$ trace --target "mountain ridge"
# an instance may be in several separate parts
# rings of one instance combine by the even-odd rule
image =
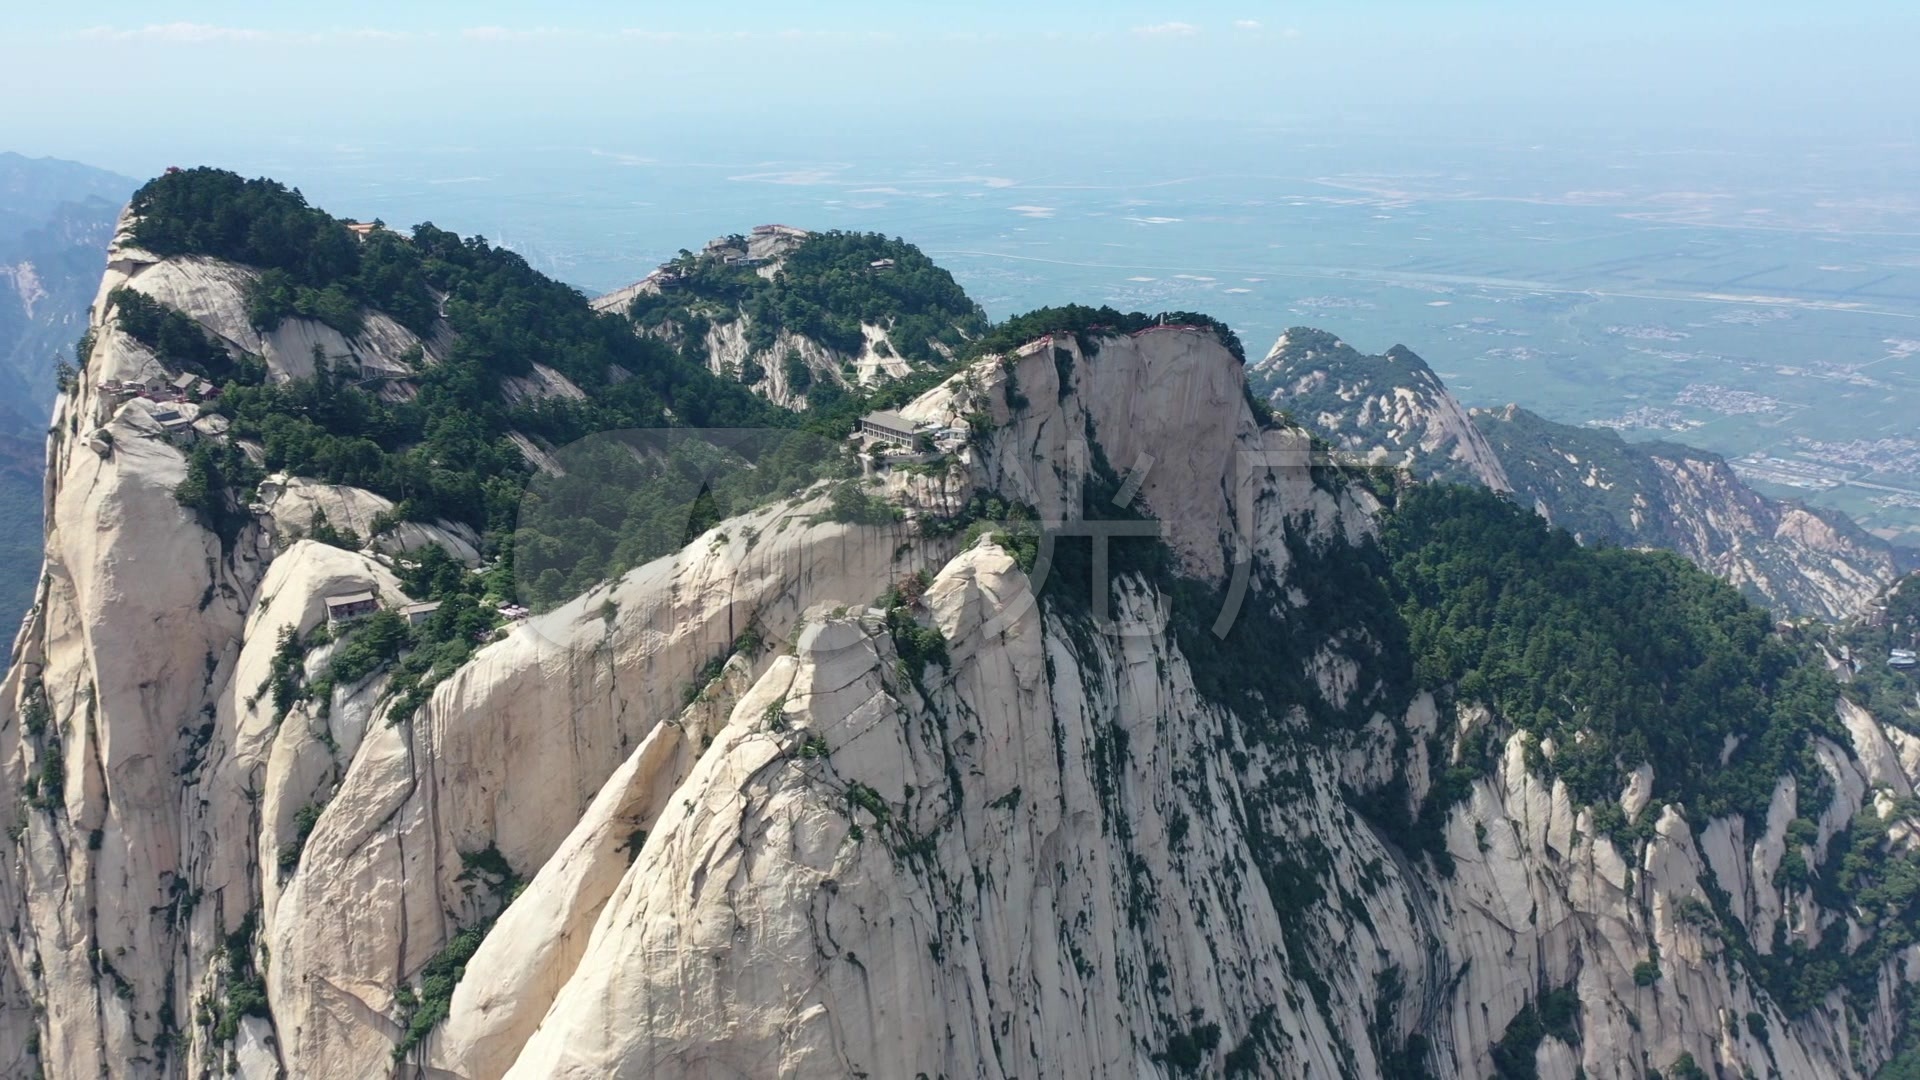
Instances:
[[[1072,308],[1009,320],[952,365],[882,391],[909,422],[964,437],[948,449],[855,453],[839,412],[784,419],[496,251],[424,227],[376,257],[424,290],[445,329],[331,301],[384,291],[350,255],[329,276],[288,268],[284,294],[258,296],[267,267],[116,247],[94,310],[86,370],[55,413],[47,570],[0,692],[0,768],[18,792],[0,848],[0,1067],[92,1076],[340,1074],[483,1077],[647,1075],[1474,1076],[1529,1066],[1543,1076],[1641,1077],[1649,1066],[1865,1078],[1907,1046],[1911,852],[1920,739],[1842,696],[1820,661],[1727,587],[1675,556],[1583,547],[1493,494],[1307,464],[1308,431],[1255,409],[1230,330]],[[634,382],[675,415],[714,400],[830,442],[772,441],[746,474],[780,473],[783,452],[822,459],[778,484],[696,480],[655,507],[628,501],[708,450],[593,444],[630,417],[588,411]],[[500,610],[520,593],[512,563],[568,536],[582,565],[537,612]],[[256,210],[302,223],[331,252],[340,225],[263,188]],[[186,372],[222,389],[183,404],[123,393]],[[553,470],[517,442],[601,423],[585,444],[553,442]],[[327,601],[366,593],[381,611],[338,622]],[[427,470],[464,463],[482,495]],[[200,405],[192,437],[161,416]],[[631,518],[675,526],[651,548]],[[552,515],[522,526],[529,495]],[[516,379],[548,392],[512,401]]]
[[[1266,359],[1253,369],[1274,405],[1292,408],[1301,421],[1345,449],[1403,451],[1420,476],[1469,482],[1505,492],[1582,540],[1676,551],[1786,616],[1809,614],[1832,620],[1858,615],[1914,561],[1852,523],[1844,514],[1771,499],[1748,488],[1717,454],[1669,442],[1630,443],[1614,432],[1560,424],[1518,407],[1463,409],[1427,364],[1403,345],[1369,357],[1324,331],[1296,328],[1284,333]]]

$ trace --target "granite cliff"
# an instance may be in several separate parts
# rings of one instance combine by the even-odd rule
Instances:
[[[795,1077],[1488,1076],[1732,1075],[1866,1078],[1906,1045],[1910,985],[1920,972],[1907,891],[1920,738],[1845,698],[1727,590],[1675,560],[1581,551],[1494,501],[1316,465],[1304,430],[1255,417],[1240,360],[1206,327],[1078,328],[980,352],[898,407],[907,420],[966,438],[935,453],[860,456],[861,475],[782,491],[694,528],[673,549],[525,617],[461,628],[457,658],[422,677],[399,610],[430,586],[487,575],[496,540],[358,486],[283,475],[227,504],[191,490],[213,444],[265,456],[204,397],[190,436],[165,404],[114,389],[178,374],[120,323],[130,288],[183,315],[270,386],[327,378],[333,356],[382,374],[342,394],[429,401],[474,342],[450,323],[364,311],[352,332],[295,314],[263,333],[248,308],[259,269],[204,255],[154,255],[121,238],[94,306],[87,369],[54,417],[46,573],[0,686],[0,771],[14,793],[0,850],[0,1072],[44,1076]],[[1462,545],[1492,531],[1569,569],[1616,557],[1659,594],[1781,666],[1714,699],[1645,697],[1598,716],[1578,681],[1526,686],[1423,653],[1440,606],[1471,607],[1472,582],[1445,583]],[[1685,715],[1712,745],[1665,756],[1632,739]],[[1636,626],[1639,604],[1597,598],[1575,616]],[[389,612],[335,625],[328,599],[361,595]],[[529,467],[558,481],[580,460],[561,454]],[[457,316],[468,299],[454,280],[435,302]]]

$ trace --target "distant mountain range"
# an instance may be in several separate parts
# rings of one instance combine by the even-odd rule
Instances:
[[[1274,405],[1345,450],[1403,452],[1421,477],[1477,484],[1505,492],[1584,542],[1673,550],[1782,614],[1843,618],[1858,613],[1913,563],[1913,555],[1865,532],[1842,512],[1767,498],[1746,485],[1716,453],[1669,442],[1628,442],[1612,430],[1555,423],[1514,404],[1497,409],[1465,410],[1421,357],[1401,345],[1379,355],[1365,354],[1323,330],[1294,327],[1281,336],[1267,357],[1249,370],[1249,383]]]
[[[82,334],[116,216],[137,183],[128,178],[72,162],[0,152],[0,620],[11,625],[27,606],[40,559],[42,481],[45,431],[56,390],[55,368],[63,360],[71,361],[73,344]]]

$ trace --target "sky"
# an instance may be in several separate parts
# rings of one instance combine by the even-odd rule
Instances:
[[[1920,4],[1858,0],[1819,4],[1618,1],[1572,10],[1531,0],[1123,0],[974,0],[968,4],[739,0],[724,4],[667,3],[336,0],[325,4],[52,2],[13,0],[0,39],[0,149],[68,157],[140,175],[260,140],[295,138],[419,145],[448,141],[512,147],[599,139],[821,142],[915,136],[978,145],[1114,138],[1146,131],[1217,142],[1255,125],[1431,135],[1524,132],[1673,139],[1794,134],[1912,140],[1920,91]]]

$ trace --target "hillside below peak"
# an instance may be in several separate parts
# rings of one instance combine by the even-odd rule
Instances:
[[[1422,358],[1402,345],[1371,357],[1324,331],[1297,327],[1286,331],[1249,379],[1280,409],[1342,448],[1403,450],[1418,477],[1500,489],[1583,541],[1674,550],[1783,614],[1841,618],[1860,612],[1905,566],[1898,553],[1839,513],[1770,500],[1747,486],[1718,454],[1672,442],[1632,442],[1609,429],[1560,424],[1514,403],[1466,410]]]

